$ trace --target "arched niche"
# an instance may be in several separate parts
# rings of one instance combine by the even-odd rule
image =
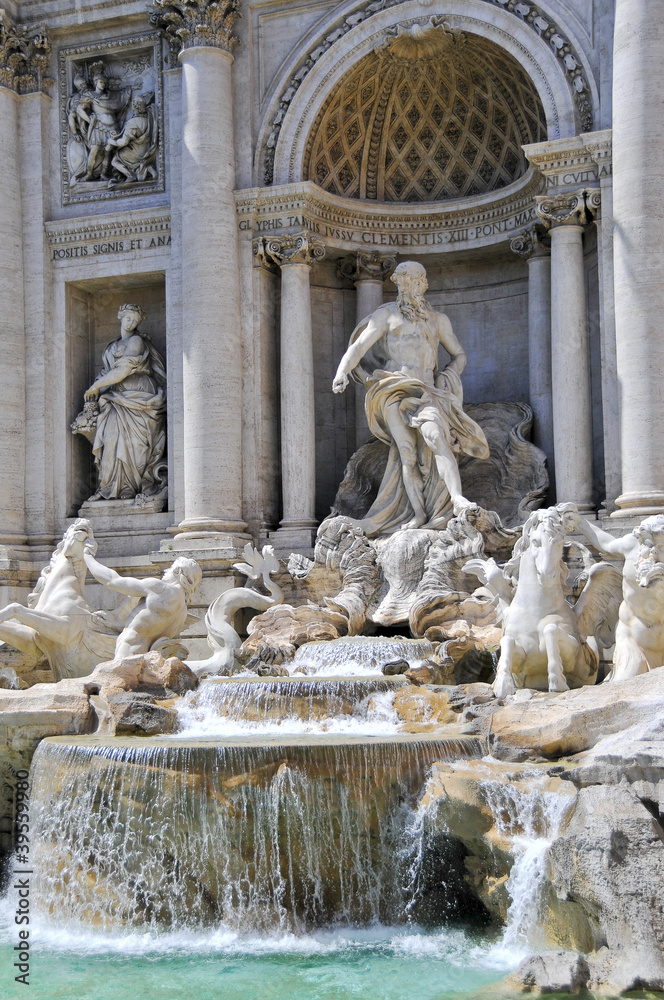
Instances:
[[[311,36],[276,84],[267,105],[258,141],[255,166],[257,184],[270,180],[277,185],[303,180],[308,140],[322,107],[343,78],[366,57],[382,46],[397,32],[406,30],[416,23],[426,26],[433,18],[431,5],[424,0],[410,0],[368,16],[348,30],[325,34],[327,28],[322,27],[319,49]],[[516,62],[523,74],[530,80],[544,111],[547,137],[553,139],[573,136],[582,130],[574,92],[562,61],[550,41],[538,35],[531,25],[507,11],[489,4],[484,0],[450,0],[445,9],[444,20],[451,31],[460,31],[468,38],[490,43]],[[595,114],[597,110],[597,88],[584,66],[584,78]],[[325,42],[336,34],[341,36],[332,44]],[[271,164],[269,179],[265,175],[268,159]],[[304,59],[304,67],[296,68]]]
[[[429,25],[398,29],[384,44],[362,58],[335,86],[318,113],[307,141],[303,167],[303,178],[334,194],[351,198],[400,203],[448,201],[496,191],[516,182],[529,168],[521,147],[547,139],[546,116],[536,88],[513,57],[490,41],[449,29],[433,18]]]

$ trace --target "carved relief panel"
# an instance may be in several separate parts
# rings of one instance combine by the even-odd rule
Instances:
[[[163,114],[161,62],[161,40],[155,33],[62,50],[60,54],[60,81],[63,199],[64,204],[117,197],[121,195],[158,192],[164,189]]]

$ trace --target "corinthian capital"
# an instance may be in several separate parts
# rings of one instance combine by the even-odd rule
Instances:
[[[555,195],[548,195],[536,196],[536,211],[538,216],[547,228],[553,228],[564,225],[584,226],[593,220],[599,207],[599,192],[583,190],[578,192],[567,192]]]
[[[384,255],[377,251],[366,252],[356,251],[339,260],[338,265],[338,272],[340,276],[354,282],[367,279],[384,281],[387,276],[396,267],[396,260],[394,256]]]
[[[241,15],[239,9],[241,0],[152,0],[152,8],[149,15],[150,23],[162,30],[168,38],[172,49],[177,51],[195,46],[209,46],[223,49],[229,52],[239,41],[232,33],[235,22]]]
[[[518,254],[527,260],[537,257],[548,256],[550,253],[550,248],[544,241],[544,234],[543,227],[537,225],[533,225],[528,229],[524,229],[510,240],[510,247],[512,251]]]
[[[263,251],[269,259],[280,266],[285,266],[291,264],[304,264],[311,265],[316,261],[324,258],[326,251],[325,246],[319,241],[309,236],[306,231],[295,235],[286,234],[276,237],[265,239]]]
[[[45,89],[52,81],[46,75],[51,48],[45,26],[27,29],[23,26],[13,24],[4,10],[0,8],[0,85],[21,94],[32,93]]]

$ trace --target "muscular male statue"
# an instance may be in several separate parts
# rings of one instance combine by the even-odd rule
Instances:
[[[360,525],[368,536],[389,534],[401,528],[442,528],[450,517],[450,504],[455,515],[472,504],[463,496],[456,455],[464,453],[483,460],[490,456],[483,430],[462,411],[463,395],[460,376],[468,361],[447,317],[433,310],[423,298],[428,284],[424,267],[414,262],[402,262],[391,276],[398,289],[397,302],[383,305],[355,328],[332,385],[335,392],[343,392],[351,374],[367,385],[366,410],[371,434],[391,447],[388,462],[376,501]],[[438,349],[441,344],[452,359],[443,370],[438,370]],[[360,364],[373,349],[375,360],[369,373]]]
[[[647,516],[630,534],[616,538],[580,516],[575,504],[562,504],[558,508],[563,514],[566,531],[582,533],[590,544],[609,557],[620,557],[624,559],[622,591],[623,595],[616,632],[612,671],[607,680],[616,681],[625,680],[664,665],[664,515]]]
[[[185,557],[179,557],[165,570],[161,579],[148,577],[140,579],[122,576],[94,559],[93,545],[86,545],[83,558],[88,569],[99,582],[127,596],[128,600],[122,604],[122,615],[130,609],[137,608],[130,616],[124,629],[118,637],[115,648],[115,658],[119,659],[148,652],[158,640],[176,638],[185,626],[187,615],[187,606],[202,578],[202,571],[196,561]]]

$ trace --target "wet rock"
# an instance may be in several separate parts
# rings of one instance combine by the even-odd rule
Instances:
[[[557,925],[562,937],[569,924],[568,914],[584,921],[598,948],[605,944],[609,951],[590,959],[593,988],[622,992],[641,988],[664,989],[664,829],[658,803],[639,799],[627,782],[615,785],[598,785],[580,789],[574,810],[566,828],[553,844],[549,853],[550,879],[558,904]]]
[[[443,725],[456,721],[455,713],[451,711],[446,693],[433,691],[427,688],[413,685],[397,690],[394,698],[393,707],[402,725],[402,730],[409,733],[430,732]]]
[[[467,651],[455,665],[454,672],[454,681],[458,684],[463,684],[479,682],[491,683],[495,676],[495,667],[492,655],[486,650],[472,649]]]
[[[408,661],[404,659],[399,659],[384,664],[381,669],[383,674],[387,676],[392,676],[405,674],[410,668]]]
[[[24,691],[0,688],[0,810],[0,863],[13,851],[14,811],[13,792],[16,782],[16,771],[30,768],[34,753],[40,741],[47,736],[80,735],[93,732],[97,721],[87,696],[76,682],[64,681],[59,684],[50,683],[38,684]]]
[[[149,695],[133,692],[118,692],[109,695],[106,700],[115,723],[115,735],[155,736],[174,732],[177,727],[177,713],[175,709],[158,704]]]
[[[523,833],[523,817],[519,817],[519,802],[531,802],[549,795],[562,794],[571,809],[577,795],[572,785],[558,777],[547,777],[545,769],[524,768],[486,760],[457,762],[453,765],[439,763],[434,766],[422,804],[426,810],[427,822],[461,842],[467,853],[465,860],[466,881],[497,923],[506,921],[510,899],[507,889],[507,880],[516,859],[521,853],[520,838]],[[546,817],[542,810],[534,810],[534,835],[543,837],[548,833]],[[558,939],[545,925],[541,930],[551,944],[560,946]]]
[[[422,664],[416,667],[411,667],[405,672],[404,676],[408,679],[411,684],[420,685],[432,684],[434,681],[434,672],[430,666],[425,664]]]
[[[588,964],[584,957],[575,952],[558,951],[558,952],[528,956],[507,979],[511,987],[528,993],[541,994],[578,994],[585,991],[590,975]]]
[[[410,667],[404,672],[404,676],[408,679],[411,684],[422,685],[436,685],[438,686],[443,685],[446,677],[445,669],[433,660],[430,660],[415,667]]]
[[[243,668],[263,677],[272,677],[289,676],[289,672],[286,667],[270,660],[265,660],[258,654],[252,655]]]
[[[19,678],[14,669],[10,667],[4,667],[0,669],[0,689],[19,690],[20,687]]]
[[[481,625],[461,620],[449,623],[444,629],[429,629],[426,634],[427,638],[441,640],[436,652],[436,659],[449,670],[449,684],[466,684],[478,682],[492,683],[495,675],[495,663],[502,633],[501,629],[495,625]]]

